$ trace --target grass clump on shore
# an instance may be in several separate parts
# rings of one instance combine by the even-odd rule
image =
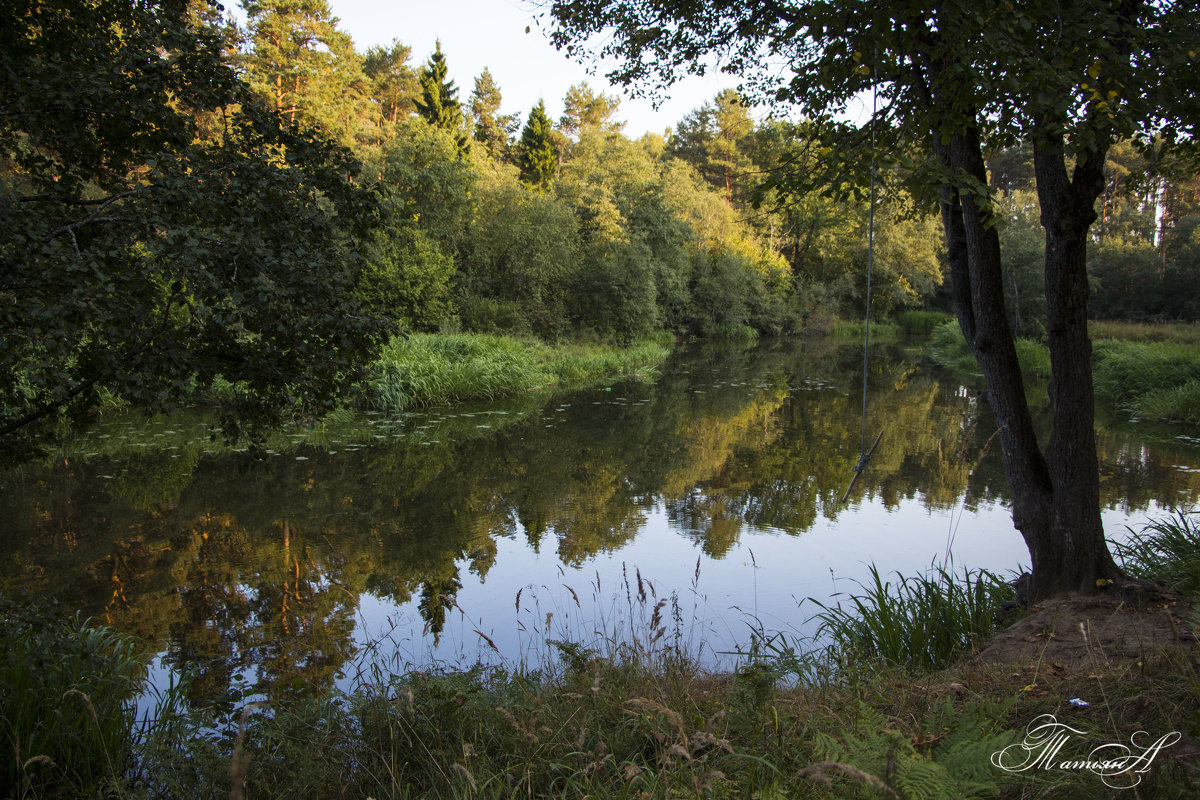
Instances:
[[[646,339],[624,348],[583,345],[554,346],[502,336],[479,334],[416,334],[408,338],[396,337],[381,353],[370,378],[368,404],[378,410],[396,412],[410,408],[477,399],[492,399],[503,396],[539,390],[580,388],[595,383],[651,373],[668,355],[671,347],[661,339]]]
[[[860,341],[864,338],[865,322],[861,320],[837,321],[831,332],[834,339],[840,341]],[[888,321],[871,321],[870,328],[870,340],[878,342],[899,340],[903,334],[901,326],[894,322]]]
[[[1178,511],[1174,516],[1150,521],[1138,531],[1131,530],[1128,539],[1123,542],[1112,542],[1113,548],[1125,571],[1134,577],[1159,583],[1170,589],[1196,595],[1200,594],[1200,523],[1195,512]]]
[[[1181,342],[1102,339],[1093,344],[1093,376],[1097,396],[1140,420],[1182,423],[1191,426],[1200,426],[1200,346]],[[935,362],[967,378],[977,380],[982,376],[956,322],[948,321],[934,330],[925,352]],[[1051,367],[1048,348],[1043,343],[1027,339],[1018,339],[1015,344],[1023,374],[1033,382],[1043,382],[1049,379]],[[1124,327],[1108,324],[1099,330],[1124,331]]]
[[[1200,345],[1200,324],[1181,322],[1139,322],[1124,320],[1097,320],[1089,322],[1089,332],[1093,340],[1112,339],[1125,341],[1146,342],[1159,342],[1181,344]]]
[[[531,666],[475,666],[461,669],[415,668],[373,644],[377,656],[358,664],[352,688],[249,705],[229,730],[221,730],[201,710],[174,706],[146,737],[129,732],[131,746],[107,768],[108,783],[93,786],[76,776],[64,791],[10,792],[16,796],[156,796],[446,798],[774,798],[936,798],[1077,797],[1102,787],[1094,774],[1046,768],[1035,775],[996,769],[992,755],[1019,742],[1028,723],[1048,711],[1073,715],[1072,724],[1117,740],[1136,730],[1166,731],[1184,715],[1198,712],[1196,664],[1189,654],[1144,653],[1133,668],[1099,662],[1074,676],[1060,665],[951,665],[949,671],[929,672],[930,653],[941,652],[952,662],[994,618],[1007,586],[988,573],[938,570],[925,578],[900,578],[899,591],[878,577],[830,625],[846,628],[852,658],[824,651],[839,662],[834,669],[810,669],[815,656],[794,651],[795,642],[772,636],[728,673],[714,674],[702,668],[681,642],[681,613],[676,596],[658,597],[641,579],[626,588],[632,622],[601,623],[598,641],[545,641],[559,656]],[[1196,777],[1184,764],[1164,755],[1137,777],[1143,796],[1194,796]],[[1087,710],[1062,710],[1064,701],[1082,688],[1092,702]],[[46,671],[71,670],[55,649],[45,653]],[[902,658],[866,658],[900,639]],[[100,658],[123,658],[117,650],[99,650]],[[53,690],[38,701],[54,703]],[[129,696],[123,683],[115,697]]]
[[[1129,342],[1108,339],[1095,343],[1093,359],[1097,392],[1138,418],[1200,425],[1200,346],[1165,342]]]
[[[814,617],[821,622],[818,635],[829,638],[831,651],[846,663],[859,666],[875,664],[921,670],[932,670],[946,668],[997,630],[1005,615],[1005,604],[1015,600],[1014,586],[985,570],[965,571],[959,576],[944,568],[935,568],[927,575],[907,577],[897,575],[896,584],[884,580],[876,567],[871,565],[869,582],[861,587],[862,594],[851,594],[833,607],[817,603],[822,610]]]
[[[905,335],[912,336],[930,336],[935,329],[949,321],[954,321],[953,315],[947,313],[934,311],[908,310],[901,313],[897,319],[897,323]]]
[[[134,697],[146,672],[133,640],[107,627],[93,625],[81,617],[53,618],[31,610],[0,607],[0,741],[4,744],[0,762],[0,788],[4,797],[86,797],[107,795],[121,786],[135,745]]]

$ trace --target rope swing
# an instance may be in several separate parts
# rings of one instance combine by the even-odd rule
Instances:
[[[868,450],[866,434],[870,319],[874,240],[874,225],[876,198],[876,178],[877,172],[876,143],[877,87],[877,76],[878,48],[876,48],[876,56],[872,71],[871,157],[868,238],[868,256],[865,312],[860,449],[860,459],[853,469],[854,474],[842,498],[842,505],[846,503],[859,477],[866,468],[883,435],[882,429]]]

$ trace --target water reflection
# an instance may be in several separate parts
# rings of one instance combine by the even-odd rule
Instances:
[[[194,700],[233,706],[242,689],[274,697],[330,686],[367,633],[409,617],[412,651],[442,658],[439,637],[453,620],[455,646],[485,641],[510,659],[574,615],[588,623],[635,566],[654,576],[658,593],[684,592],[705,609],[697,638],[738,639],[730,615],[787,618],[797,596],[828,595],[860,563],[874,560],[886,569],[920,567],[955,540],[958,562],[1006,570],[1023,552],[1005,512],[1006,488],[991,418],[976,394],[893,353],[872,363],[868,429],[884,433],[871,465],[844,506],[840,501],[860,452],[859,353],[811,343],[767,344],[750,353],[706,348],[677,355],[656,382],[615,385],[542,405],[533,398],[498,406],[416,414],[397,419],[350,420],[274,442],[267,454],[216,453],[180,418],[129,432],[128,423],[102,428],[72,456],[6,473],[0,498],[2,579],[9,595],[58,597],[163,647],[167,663],[195,667]],[[1183,443],[1151,445],[1105,430],[1100,435],[1103,498],[1110,530],[1132,513],[1194,503],[1200,490],[1197,448]],[[693,572],[703,563],[707,584],[698,588]]]

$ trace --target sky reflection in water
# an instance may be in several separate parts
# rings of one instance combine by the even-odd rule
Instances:
[[[654,382],[615,385],[552,400],[527,398],[481,407],[435,410],[394,418],[341,418],[314,430],[276,436],[262,455],[220,452],[202,435],[202,422],[185,418],[107,423],[48,462],[0,475],[0,518],[11,521],[0,543],[0,576],[10,597],[52,596],[144,638],[164,651],[157,666],[187,664],[197,671],[192,700],[233,704],[239,674],[251,693],[270,696],[328,688],[373,656],[397,668],[489,662],[539,667],[551,656],[547,638],[590,644],[641,635],[658,599],[675,597],[661,608],[668,634],[713,667],[733,663],[725,653],[747,644],[750,625],[804,635],[814,607],[799,600],[854,591],[870,565],[911,575],[945,559],[949,542],[955,567],[982,567],[1004,573],[1028,562],[1025,547],[1011,525],[994,426],[977,394],[893,351],[873,362],[867,430],[885,435],[845,508],[839,503],[859,456],[861,351],[803,342],[760,346],[752,352],[707,348],[678,353]],[[1193,504],[1200,493],[1200,449],[1175,437],[1150,445],[1108,423],[1099,432],[1106,529],[1111,537],[1164,510]]]

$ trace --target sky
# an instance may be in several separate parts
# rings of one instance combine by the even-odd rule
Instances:
[[[562,101],[570,85],[586,80],[595,90],[623,96],[617,118],[626,121],[625,133],[634,139],[647,132],[660,134],[725,88],[736,87],[738,79],[722,74],[689,79],[669,89],[670,96],[656,111],[648,100],[632,100],[608,84],[602,74],[589,75],[585,67],[570,60],[549,42],[545,24],[539,28],[535,3],[528,0],[328,0],[333,15],[339,19],[339,28],[351,36],[359,53],[374,45],[389,45],[394,38],[413,49],[410,64],[418,70],[426,61],[440,38],[450,75],[459,89],[459,99],[467,105],[476,77],[488,66],[502,93],[501,113],[519,112],[523,121],[539,99],[544,99],[548,115],[556,121],[563,112]]]

